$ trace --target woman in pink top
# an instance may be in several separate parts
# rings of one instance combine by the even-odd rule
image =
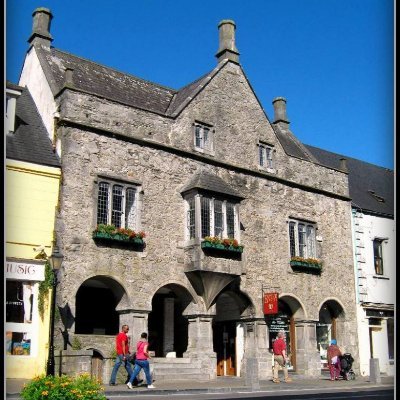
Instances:
[[[152,384],[152,380],[151,378],[149,361],[148,360],[150,357],[148,350],[149,343],[147,341],[147,333],[141,333],[141,339],[138,341],[137,346],[136,354],[135,365],[133,372],[127,385],[129,389],[132,389],[132,383],[139,373],[141,369],[143,369],[146,377],[147,384],[147,388],[156,388]]]

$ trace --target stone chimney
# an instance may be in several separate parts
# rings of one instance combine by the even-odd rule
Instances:
[[[343,157],[341,158],[340,159],[340,170],[345,171],[343,172],[348,172],[347,161],[347,159]]]
[[[53,39],[50,33],[50,29],[51,19],[53,18],[52,14],[50,10],[46,8],[38,8],[32,13],[33,19],[33,26],[32,33],[28,41],[32,45],[36,44],[40,44],[50,48],[50,45]]]
[[[282,122],[288,124],[289,124],[289,122],[286,113],[286,99],[282,97],[278,97],[274,99],[272,103],[274,107],[274,123],[277,123]]]
[[[218,24],[219,34],[219,47],[218,51],[216,55],[218,63],[225,59],[228,59],[234,62],[239,63],[239,53],[236,47],[235,42],[235,32],[236,26],[233,20],[223,20]]]

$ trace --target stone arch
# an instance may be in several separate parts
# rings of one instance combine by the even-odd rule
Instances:
[[[339,345],[343,340],[343,332],[345,317],[345,312],[342,303],[337,298],[328,298],[321,302],[318,308],[318,322],[316,326],[316,333],[317,347],[319,351],[321,359],[321,366],[324,370],[328,368],[326,352],[331,340],[336,339]]]
[[[296,320],[301,319],[307,319],[307,313],[305,309],[304,305],[298,297],[290,293],[284,293],[279,295],[279,300],[280,300],[287,304],[287,305],[290,309],[294,319]]]
[[[187,350],[188,342],[188,322],[184,315],[184,311],[194,303],[196,302],[191,291],[180,283],[171,282],[159,287],[154,294],[151,300],[151,311],[148,317],[149,345],[150,350],[154,351],[156,357],[183,357],[183,353]]]
[[[81,283],[75,294],[75,334],[114,335],[118,333],[120,324],[118,310],[122,304],[130,304],[129,298],[123,285],[112,277],[105,275],[97,275],[88,278]]]

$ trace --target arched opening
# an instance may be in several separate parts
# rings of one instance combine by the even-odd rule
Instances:
[[[285,338],[287,349],[287,354],[289,358],[288,370],[296,370],[296,336],[295,319],[304,316],[304,312],[300,303],[294,298],[290,296],[283,296],[278,299],[278,313],[274,315],[265,316],[266,321],[269,331],[269,348],[272,353],[272,345],[277,336],[278,332],[282,329],[285,333]]]
[[[102,383],[103,383],[103,363],[104,358],[103,356],[98,350],[94,349],[87,349],[89,350],[93,350],[92,360],[91,365],[91,377],[96,379]]]
[[[317,346],[318,350],[320,354],[321,362],[321,369],[328,369],[327,356],[327,349],[332,339],[338,339],[338,319],[344,317],[344,312],[342,307],[337,301],[333,300],[328,300],[322,304],[319,313],[319,320],[316,326]]]
[[[155,357],[183,357],[183,353],[187,350],[188,340],[188,321],[182,314],[192,300],[190,293],[184,287],[174,284],[170,284],[162,287],[154,294],[152,301],[152,310],[149,315],[148,319],[149,341],[149,349],[155,352]]]
[[[236,376],[240,375],[240,365],[243,357],[244,349],[244,327],[240,320],[247,310],[252,308],[251,301],[240,291],[232,287],[219,294],[215,302],[216,308],[216,314],[213,321],[213,348],[217,356],[217,376]]]
[[[82,283],[76,294],[76,305],[75,328],[75,334],[82,334],[109,335],[116,335],[119,331],[119,315],[116,310],[116,308],[125,293],[124,288],[117,282],[113,279],[105,276],[97,276],[89,279]]]

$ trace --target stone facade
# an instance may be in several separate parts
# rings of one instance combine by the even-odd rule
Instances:
[[[202,86],[173,116],[163,115],[90,94],[68,84],[54,99],[58,112],[56,135],[61,152],[63,177],[56,228],[58,243],[64,255],[57,300],[60,306],[69,305],[74,316],[78,317],[77,300],[79,292],[88,281],[108,286],[118,298],[119,325],[129,324],[132,341],[148,328],[156,293],[162,295],[166,288],[185,304],[178,316],[167,311],[161,328],[166,352],[172,353],[181,345],[183,355],[200,363],[204,379],[214,379],[217,373],[218,353],[216,349],[220,344],[237,345],[231,373],[226,362],[218,374],[240,373],[253,383],[255,374],[260,378],[272,377],[272,360],[269,348],[269,328],[263,313],[262,293],[276,287],[280,298],[291,311],[291,338],[296,371],[309,376],[320,374],[320,355],[317,349],[316,327],[322,305],[328,303],[333,307],[338,343],[353,355],[357,355],[351,219],[347,174],[306,159],[289,155],[258,101],[240,65],[224,58]],[[242,197],[238,202],[240,229],[236,234],[245,251],[238,257],[210,255],[201,249],[201,239],[189,240],[187,236],[187,206],[182,191],[192,177],[204,173],[219,177]],[[98,182],[103,178],[136,185],[140,190],[138,228],[147,234],[144,251],[98,245],[91,237],[97,223]],[[324,264],[321,275],[294,272],[290,266],[288,219],[311,221],[317,228],[317,254]],[[192,126],[196,121],[213,127],[213,150],[209,153],[195,151]],[[258,142],[268,143],[274,150],[274,170],[269,172],[259,168]],[[94,348],[105,356],[113,342],[114,338],[96,334],[94,329],[92,339],[83,339],[84,349]],[[215,335],[215,323],[229,320],[235,324],[233,332],[242,332],[242,347],[238,349],[236,333]],[[174,317],[186,319],[188,337],[173,341]],[[164,311],[172,305],[166,301]],[[187,346],[178,344],[187,340]]]

